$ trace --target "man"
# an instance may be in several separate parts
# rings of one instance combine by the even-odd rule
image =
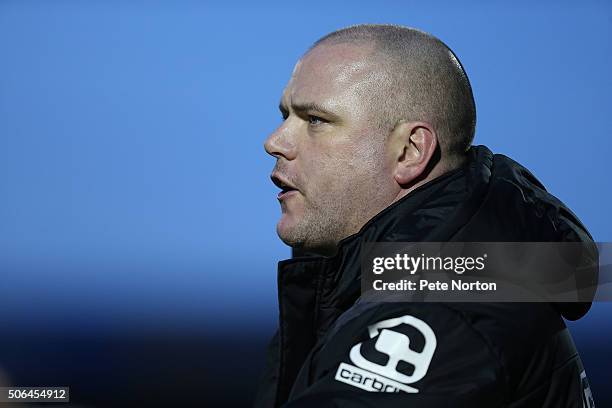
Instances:
[[[468,242],[591,241],[590,235],[574,215],[521,165],[482,146],[471,147],[475,126],[475,106],[469,81],[457,57],[442,41],[415,29],[386,25],[359,25],[336,31],[317,41],[296,65],[279,105],[284,121],[265,143],[265,150],[277,159],[271,180],[281,189],[278,198],[283,212],[276,229],[280,238],[296,250],[318,255],[290,259],[279,263],[278,278],[280,326],[270,346],[267,364],[255,403],[256,407],[386,407],[496,406],[521,407],[593,406],[586,376],[562,317],[577,319],[587,312],[589,304],[365,302],[360,295],[360,252],[363,242]]]

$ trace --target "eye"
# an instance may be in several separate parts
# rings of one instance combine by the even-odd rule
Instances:
[[[319,117],[312,115],[308,115],[308,121],[310,125],[315,125],[313,126],[319,125],[325,123],[325,120]]]

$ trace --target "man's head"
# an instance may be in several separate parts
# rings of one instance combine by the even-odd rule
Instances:
[[[265,143],[266,151],[278,159],[271,179],[284,190],[278,195],[283,213],[276,229],[282,240],[291,246],[325,254],[333,253],[338,241],[358,231],[369,219],[416,187],[461,164],[473,138],[475,122],[475,107],[469,82],[457,58],[440,40],[415,29],[386,25],[359,25],[333,32],[316,42],[296,65],[281,99],[280,107],[284,121]]]

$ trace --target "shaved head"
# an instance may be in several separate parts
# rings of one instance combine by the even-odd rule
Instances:
[[[278,160],[270,178],[282,190],[277,197],[283,210],[276,229],[282,240],[292,247],[327,255],[335,253],[339,241],[357,232],[368,220],[415,189],[463,163],[474,133],[475,111],[470,85],[457,58],[440,40],[415,29],[388,25],[359,25],[334,32],[317,41],[297,63],[282,94],[279,106],[283,121],[264,143],[265,150]]]
[[[443,42],[429,34],[416,29],[393,25],[381,25],[365,24],[344,28],[326,35],[313,44],[308,53],[318,47],[348,43],[363,46],[372,50],[367,59],[377,65],[379,81],[372,81],[373,85],[365,95],[369,100],[371,108],[371,118],[379,128],[387,133],[395,127],[399,121],[424,121],[432,124],[437,130],[442,158],[449,164],[460,161],[471,145],[474,135],[476,119],[475,105],[471,87],[465,71],[455,54]]]

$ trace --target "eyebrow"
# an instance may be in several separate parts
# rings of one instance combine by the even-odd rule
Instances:
[[[322,114],[327,116],[331,119],[337,120],[339,117],[337,114],[326,108],[316,103],[312,102],[307,102],[305,103],[300,103],[292,104],[291,106],[293,110],[299,113],[310,111],[314,111]],[[288,110],[282,101],[279,105],[279,109],[281,112],[285,112]]]

